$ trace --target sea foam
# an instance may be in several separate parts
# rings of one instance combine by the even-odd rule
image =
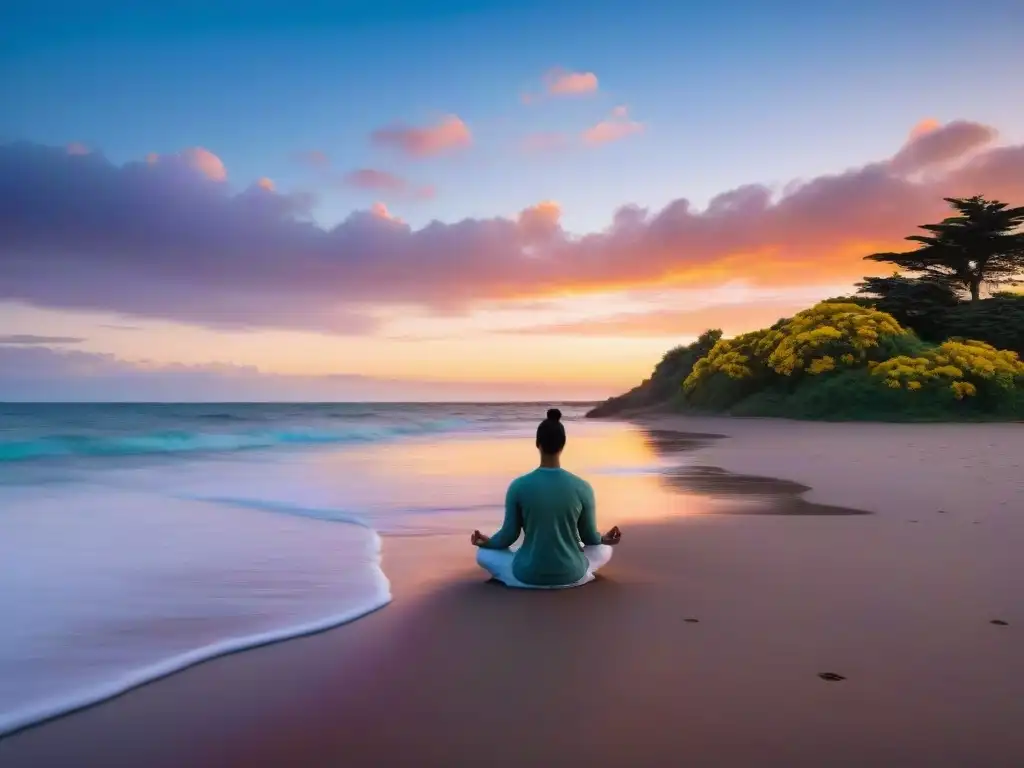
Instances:
[[[167,500],[143,494],[77,491],[73,495],[22,493],[18,504],[7,493],[0,539],[0,561],[5,563],[4,585],[0,593],[0,612],[5,618],[0,640],[0,735],[88,706],[184,668],[221,655],[319,631],[356,619],[389,603],[390,585],[381,568],[381,539],[375,531],[354,518],[346,522],[327,522],[207,503]]]

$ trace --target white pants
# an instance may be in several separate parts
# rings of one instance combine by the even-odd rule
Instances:
[[[522,588],[555,589],[578,586],[593,580],[595,572],[610,561],[613,551],[610,545],[600,544],[583,547],[583,553],[588,562],[588,568],[586,573],[579,581],[566,585],[533,585],[522,583],[514,577],[512,568],[515,551],[510,549],[498,550],[479,548],[477,555],[477,563],[493,577],[510,587]]]

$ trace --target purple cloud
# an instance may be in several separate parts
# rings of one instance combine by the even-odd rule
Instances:
[[[416,231],[398,219],[369,211],[355,212],[335,227],[325,228],[310,220],[311,199],[253,187],[237,192],[177,156],[116,166],[99,154],[71,155],[64,149],[24,143],[0,146],[0,297],[56,308],[93,309],[227,327],[282,327],[365,334],[377,326],[368,306],[399,302],[452,312],[490,299],[538,297],[566,291],[646,286],[667,279],[711,285],[741,276],[756,284],[773,285],[857,279],[871,269],[860,258],[876,244],[897,249],[918,224],[945,216],[943,196],[984,194],[1019,203],[1024,196],[1024,145],[992,147],[983,143],[993,130],[960,120],[913,138],[894,156],[850,171],[791,184],[781,194],[755,183],[722,193],[701,211],[681,197],[656,213],[625,204],[605,231],[574,238],[562,229],[557,203],[544,203],[513,218],[467,219],[451,223],[433,222]]]
[[[387,194],[399,197],[408,197],[414,199],[432,199],[436,194],[436,189],[431,185],[414,186],[406,179],[386,171],[370,168],[361,168],[346,174],[343,181],[346,185],[356,189],[382,194]]]
[[[57,336],[52,336],[29,334],[7,334],[5,335],[0,335],[0,345],[13,345],[26,346],[60,344],[76,344],[84,342],[86,339],[79,337]]]

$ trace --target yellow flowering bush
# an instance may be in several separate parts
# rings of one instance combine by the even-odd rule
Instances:
[[[807,369],[809,374],[818,374],[827,372],[835,369],[836,365],[835,359],[831,356],[825,355],[824,357],[813,359]]]
[[[914,333],[906,330],[889,314],[852,302],[830,301],[821,303],[765,329],[718,341],[695,363],[683,382],[683,394],[689,407],[748,416],[785,416],[793,418],[865,418],[885,420],[941,420],[951,418],[1024,418],[1024,364],[1013,351],[997,349],[985,342],[950,339],[936,346],[922,342]],[[952,407],[960,400],[965,406]]]
[[[1024,365],[1015,352],[996,349],[985,342],[949,340],[919,356],[896,356],[871,367],[872,374],[882,378],[886,385],[893,388],[905,387],[910,390],[920,390],[926,384],[936,384],[949,387],[957,400],[977,395],[980,387],[988,386],[1011,390],[1019,382],[1024,384]]]
[[[777,373],[788,376],[805,369],[813,375],[836,368],[836,356],[846,365],[852,365],[859,361],[864,361],[885,337],[903,336],[907,333],[891,315],[852,303],[823,302],[799,313],[781,325],[761,349],[767,353],[767,364]],[[833,354],[821,354],[825,349]]]
[[[740,335],[732,339],[720,339],[706,356],[697,361],[692,370],[683,383],[684,392],[691,392],[701,383],[716,373],[723,373],[734,380],[753,376],[753,366],[757,358],[756,347],[768,331],[761,330]]]
[[[906,332],[891,315],[852,303],[822,302],[770,328],[720,340],[706,357],[698,361],[683,384],[684,391],[690,393],[716,373],[723,373],[733,379],[741,379],[753,376],[756,369],[765,368],[777,374],[789,376],[801,371],[816,375],[835,370],[841,364],[851,366],[866,359],[885,337],[905,336]]]

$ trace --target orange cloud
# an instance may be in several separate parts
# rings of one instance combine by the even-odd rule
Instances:
[[[614,109],[610,117],[600,122],[583,132],[582,138],[585,143],[592,145],[604,144],[620,140],[644,130],[643,124],[629,119],[627,107],[619,106]]]
[[[554,96],[573,96],[593,93],[598,90],[598,77],[592,72],[579,72],[567,71],[560,68],[554,68],[544,75],[545,90],[548,94]]]
[[[435,125],[424,127],[417,127],[402,125],[396,125],[375,130],[371,135],[371,141],[377,145],[394,149],[414,158],[422,158],[469,146],[472,142],[472,134],[465,122],[455,115],[448,115]]]
[[[270,179],[266,177],[261,177],[257,182],[258,187],[267,191],[273,192],[275,188],[274,182]]]
[[[926,134],[934,131],[941,127],[941,123],[937,120],[933,118],[925,118],[918,122],[911,130],[908,139],[912,141]]]
[[[780,318],[788,317],[807,307],[812,302],[805,300],[784,299],[715,305],[689,310],[659,310],[654,312],[621,314],[610,317],[563,323],[542,325],[506,331],[515,334],[529,334],[607,337],[666,337],[685,338],[694,337],[710,328],[721,328],[726,335],[733,335],[770,326]],[[828,298],[831,294],[823,288],[821,298]]]

